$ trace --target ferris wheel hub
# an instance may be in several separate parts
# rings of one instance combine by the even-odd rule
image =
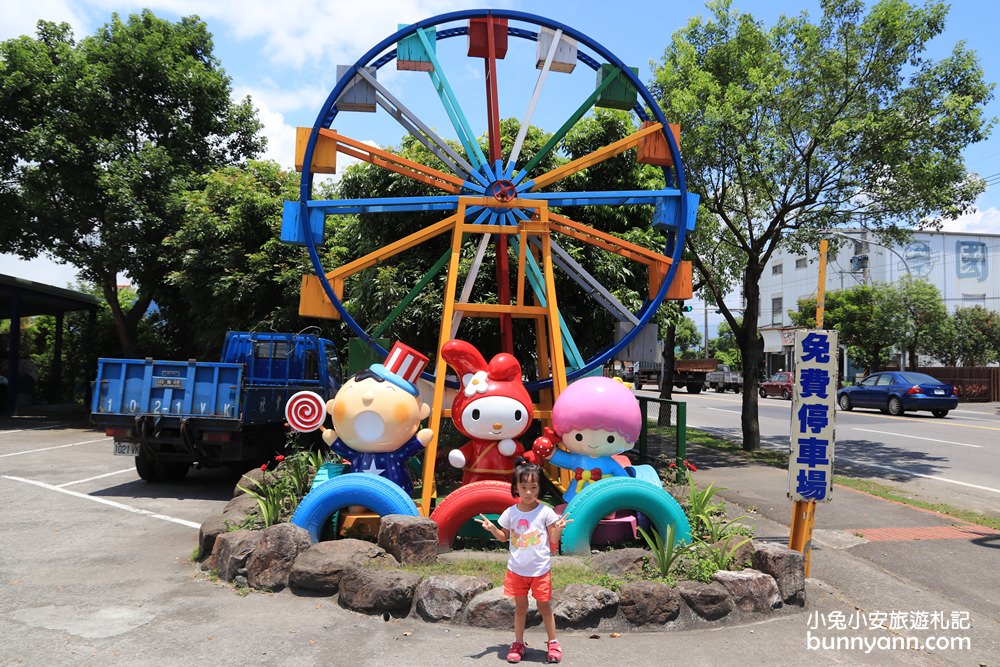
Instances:
[[[509,180],[498,180],[491,185],[488,191],[491,196],[500,202],[507,202],[517,197],[517,190],[513,183]]]

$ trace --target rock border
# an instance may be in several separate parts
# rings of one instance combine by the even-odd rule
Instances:
[[[483,577],[444,574],[425,577],[397,569],[401,565],[428,564],[461,558],[458,552],[438,554],[436,524],[428,518],[392,515],[381,517],[378,544],[349,538],[312,544],[307,530],[288,523],[277,524],[260,531],[228,530],[226,523],[239,524],[244,507],[234,498],[220,517],[212,517],[202,524],[199,537],[200,568],[218,573],[219,579],[256,590],[276,592],[287,587],[295,596],[336,596],[339,606],[360,613],[493,628],[513,625],[514,602]],[[659,631],[754,622],[771,614],[802,611],[806,604],[803,555],[781,544],[754,542],[748,544],[753,569],[716,572],[711,583],[684,580],[675,587],[656,581],[625,581],[617,592],[597,585],[572,584],[553,592],[555,619],[558,628],[604,631]],[[596,572],[622,577],[638,572],[650,552],[643,549],[627,548],[578,559]],[[529,603],[528,627],[541,623],[533,598]]]

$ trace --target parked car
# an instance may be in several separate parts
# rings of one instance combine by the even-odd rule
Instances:
[[[780,396],[786,400],[791,400],[793,392],[793,374],[790,372],[778,372],[772,375],[770,379],[760,383],[759,388],[759,393],[761,398],[765,398],[769,396]]]
[[[849,411],[856,407],[876,408],[887,414],[901,415],[906,411],[930,411],[935,417],[942,418],[958,406],[958,397],[956,389],[953,385],[941,382],[931,376],[922,373],[889,371],[872,374],[862,379],[857,385],[842,388],[837,393],[839,409]]]

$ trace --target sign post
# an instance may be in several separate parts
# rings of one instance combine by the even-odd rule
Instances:
[[[811,542],[817,501],[831,501],[835,436],[835,423],[838,338],[836,331],[823,330],[825,299],[825,274],[827,243],[825,239],[820,243],[819,278],[817,301],[816,330],[800,330],[795,333],[795,365],[790,437],[788,495],[794,502],[789,547],[804,554],[804,575],[810,575]]]

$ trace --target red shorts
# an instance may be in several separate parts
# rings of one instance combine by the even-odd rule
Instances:
[[[517,574],[507,569],[504,581],[504,595],[511,597],[526,597],[530,590],[536,601],[544,602],[552,600],[551,572],[547,572],[543,575],[535,577],[528,577]]]

